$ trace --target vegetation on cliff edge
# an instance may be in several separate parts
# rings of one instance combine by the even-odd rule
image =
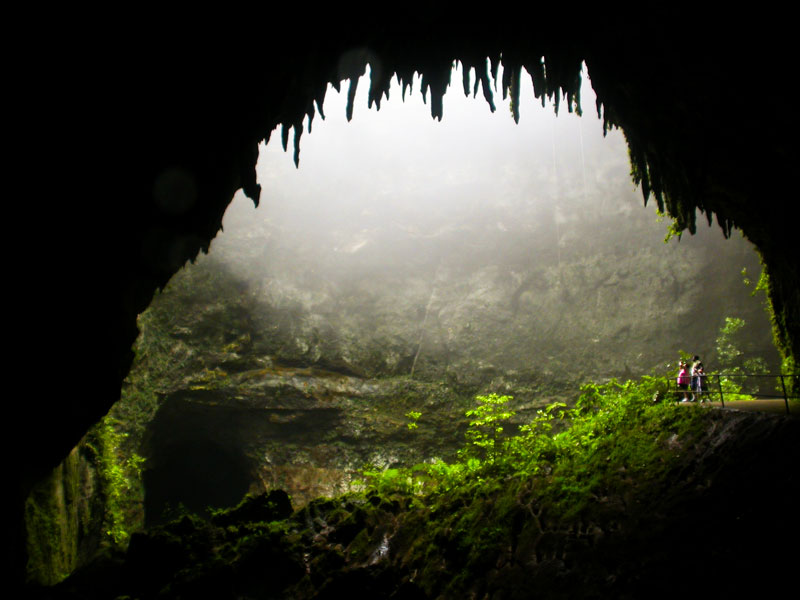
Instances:
[[[477,406],[468,412],[471,422],[462,451],[454,462],[435,460],[405,469],[367,470],[362,491],[312,502],[292,515],[271,513],[277,497],[247,498],[237,509],[217,512],[209,523],[190,516],[133,538],[127,562],[138,564],[137,572],[154,568],[155,557],[169,554],[177,569],[148,582],[151,592],[183,594],[212,584],[222,596],[270,588],[264,597],[328,597],[319,590],[354,585],[355,578],[366,586],[405,586],[427,597],[457,597],[488,582],[487,573],[515,552],[541,552],[548,536],[566,536],[579,545],[607,525],[602,513],[615,505],[618,516],[626,511],[618,505],[662,490],[670,474],[703,431],[707,410],[651,400],[656,391],[665,392],[664,378],[645,377],[640,380],[585,385],[574,409],[559,402],[539,411],[538,417],[512,435],[503,429],[513,414],[505,406],[510,397],[493,394],[477,398]],[[266,583],[257,573],[256,564],[276,577]]]

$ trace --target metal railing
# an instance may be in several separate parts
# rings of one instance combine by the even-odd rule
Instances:
[[[800,399],[796,392],[800,389],[800,376],[787,374],[737,374],[713,373],[705,375],[706,384],[701,391],[689,389],[685,390],[679,388],[675,377],[669,378],[669,389],[679,397],[687,395],[694,396],[695,401],[715,401],[716,396],[725,407],[725,397],[728,396],[729,401],[736,400],[738,396],[745,396],[749,399],[760,400],[783,399],[787,414],[790,414],[789,399]],[[773,380],[773,385],[768,385],[767,380]],[[761,381],[767,383],[766,385],[758,383]],[[788,392],[793,389],[793,393]]]

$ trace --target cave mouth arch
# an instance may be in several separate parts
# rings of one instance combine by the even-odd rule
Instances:
[[[23,499],[36,480],[56,465],[114,402],[133,358],[131,347],[137,335],[135,319],[174,271],[143,264],[139,250],[143,239],[153,231],[163,232],[164,239],[190,238],[183,251],[183,261],[193,257],[217,232],[224,208],[241,184],[238,174],[253,168],[256,143],[278,123],[294,123],[332,71],[340,51],[356,45],[369,45],[384,58],[385,71],[417,69],[437,79],[442,56],[487,56],[505,49],[522,63],[547,53],[561,56],[567,66],[574,57],[592,58],[591,74],[604,80],[603,100],[628,136],[650,141],[663,169],[708,181],[697,195],[713,190],[707,209],[723,213],[748,229],[748,238],[758,246],[773,278],[772,298],[787,355],[798,356],[800,314],[794,222],[786,217],[785,200],[792,197],[792,177],[798,153],[786,131],[796,130],[796,115],[787,124],[777,119],[747,118],[756,102],[769,94],[775,107],[792,106],[786,75],[793,67],[791,20],[741,12],[737,26],[720,26],[719,16],[686,20],[686,13],[672,7],[607,16],[600,25],[595,12],[575,13],[565,27],[533,26],[529,18],[506,18],[500,26],[490,26],[484,17],[452,27],[452,11],[443,8],[411,22],[353,20],[345,35],[326,24],[324,33],[308,36],[309,44],[297,44],[297,28],[287,28],[287,36],[252,36],[251,52],[242,51],[240,27],[231,28],[237,37],[229,56],[200,60],[182,50],[176,62],[174,30],[169,30],[169,47],[153,53],[153,61],[142,63],[140,40],[116,38],[106,52],[118,50],[127,61],[111,72],[103,65],[77,61],[87,67],[77,85],[72,68],[65,74],[75,94],[62,94],[77,118],[60,119],[73,150],[61,156],[60,170],[42,169],[38,160],[31,161],[38,189],[61,189],[60,175],[72,171],[63,218],[51,219],[52,231],[38,239],[51,257],[64,253],[64,232],[88,232],[85,206],[108,208],[110,190],[122,219],[91,232],[90,242],[77,244],[75,269],[54,269],[54,278],[43,278],[42,295],[46,297],[55,289],[83,289],[53,305],[46,318],[38,310],[29,321],[45,324],[42,336],[73,340],[78,349],[52,366],[51,380],[55,388],[84,368],[87,356],[97,356],[97,383],[88,394],[27,404],[20,420],[36,443],[24,455],[15,476]],[[200,175],[201,193],[189,218],[166,220],[150,209],[150,196],[157,169],[178,162]],[[32,70],[46,98],[53,94],[53,77],[41,77],[38,67]],[[52,139],[59,128],[40,118],[30,122],[48,124],[34,140]],[[757,44],[741,44],[741,30],[767,33]],[[235,97],[229,91],[234,83],[248,88],[246,97]],[[88,164],[98,184],[88,190],[84,176]],[[195,135],[197,122],[209,122],[209,131]],[[177,63],[195,70],[176,78]],[[14,538],[22,549],[22,528],[18,526]],[[735,98],[729,107],[715,101],[722,97]],[[108,96],[109,79],[120,93]],[[700,120],[706,124],[694,134],[691,126]],[[204,36],[192,49],[208,47]],[[75,46],[63,43],[58,54]],[[80,124],[80,135],[73,135],[73,125]],[[276,58],[267,68],[263,57]]]
[[[319,348],[319,356],[310,360],[308,359],[309,353],[298,348],[298,354],[291,353],[291,347],[286,355],[280,356],[281,361],[276,361],[275,366],[284,368],[289,367],[303,368],[318,367],[327,369],[338,372],[340,374],[358,374],[370,370],[363,367],[366,363],[371,369],[373,364],[368,361],[370,357],[366,357],[362,361],[360,356],[358,361],[348,362],[342,361],[342,356],[354,357],[354,353],[350,352],[341,352],[332,356],[326,355],[325,344],[317,340],[310,344],[315,350]],[[228,326],[228,322],[218,322],[216,318],[217,313],[213,313],[209,314],[206,324],[210,326],[209,331],[210,335],[216,335],[219,340],[219,347],[222,348],[226,346],[242,344],[251,346],[254,344],[259,344],[263,346],[267,346],[266,341],[257,339],[253,332],[258,330],[269,331],[269,327],[274,326],[276,323],[267,323],[253,318],[254,311],[248,310],[249,306],[243,304],[239,306],[241,314],[235,319],[247,323],[248,328],[253,323],[260,323],[263,327],[253,327],[252,330],[242,331],[242,335],[236,334],[236,329]],[[430,344],[430,340],[426,342],[426,347],[424,352],[420,353],[420,345],[416,339],[411,341],[418,343],[409,344],[404,348],[399,348],[396,353],[398,358],[395,365],[393,366],[396,370],[391,373],[398,374],[401,372],[408,374],[409,370],[413,370],[416,365],[417,373],[423,373],[423,369],[427,369],[430,371],[440,368],[440,365],[446,364],[446,360],[432,361],[426,365],[425,361],[429,352],[430,346],[435,344]],[[530,301],[530,297],[533,295],[534,291],[538,292],[537,285],[544,288],[544,283],[549,283],[541,273],[534,272],[520,275],[519,285],[509,294],[507,305],[502,307],[506,311],[510,306],[515,314],[530,311],[535,308]],[[649,225],[655,226],[659,231],[658,235],[651,240],[652,244],[659,248],[665,247],[660,243],[663,236],[663,225],[658,225],[652,210],[642,207],[638,193],[634,190],[629,190],[631,197],[631,205],[637,207],[631,211],[638,210],[642,215],[646,214],[650,221]],[[263,252],[262,256],[265,257],[269,254],[272,261],[282,262],[287,269],[300,273],[305,270],[301,266],[291,266],[289,261],[286,257],[291,256],[293,252],[299,255],[300,253],[297,249],[293,249],[292,243],[286,246],[281,248],[281,252]],[[288,302],[285,307],[282,307],[274,312],[285,319],[287,323],[295,323],[301,320],[303,316],[302,312],[303,304],[299,302],[294,303]],[[226,273],[226,276],[231,276],[229,288],[232,296],[239,298],[246,296],[253,287],[237,277],[232,273]],[[198,259],[198,263],[203,264],[214,255],[214,249],[217,244],[224,243],[224,239],[235,230],[231,223],[226,223],[223,232],[217,237],[212,245],[212,249],[208,256],[203,256]],[[225,363],[222,368],[227,374],[234,374],[239,371],[244,372],[255,367],[238,361],[235,357],[231,356],[231,360]],[[625,336],[628,335],[631,329],[630,325],[619,324],[613,331],[608,332],[611,337],[616,336],[614,344],[620,344],[624,345]],[[291,161],[289,156],[284,155],[285,161],[294,177],[295,173],[302,174],[309,168],[309,164],[306,160],[297,170],[293,165],[289,164]],[[555,318],[551,319],[549,315],[544,314],[545,311],[540,311],[541,316],[540,321],[543,327],[547,323],[547,329],[558,326],[559,319]],[[607,373],[608,366],[605,364],[606,360],[604,357],[610,355],[614,352],[614,348],[607,348],[602,351],[594,352],[602,362],[603,373]],[[630,181],[624,168],[628,164],[623,159],[619,161],[623,168],[615,167],[615,171],[620,175],[620,180],[624,182],[630,188]],[[416,314],[418,319],[424,321],[426,312],[426,304],[430,303],[427,295],[417,305],[418,310]],[[668,291],[678,295],[670,297],[675,304],[680,304],[682,300],[680,296],[680,285],[675,281],[674,290]],[[273,207],[270,203],[269,197],[265,194],[262,204],[258,209],[268,213]],[[514,128],[520,127],[520,125],[515,125],[509,115],[503,111],[499,111],[498,115],[504,119]],[[477,105],[478,109],[486,113],[488,112],[487,108],[482,105],[480,101],[468,100],[467,102],[472,105]],[[242,219],[246,221],[253,221],[252,206],[248,206],[249,211],[242,215]],[[344,128],[352,128],[362,121],[359,119],[365,115],[358,115],[353,123],[348,123],[344,124]],[[658,335],[650,332],[651,337],[647,339],[648,344],[658,344]],[[568,296],[561,295],[557,298],[552,299],[554,304],[565,305],[564,299]],[[624,248],[620,247],[615,250],[616,258],[609,260],[618,260],[622,258],[620,255],[624,252]],[[372,347],[384,349],[391,348],[391,344],[375,343]],[[377,111],[371,111],[372,115],[379,119],[384,118],[386,107],[383,108],[379,117]],[[578,180],[579,184],[572,192],[578,197],[582,193],[579,176]],[[315,129],[315,136],[311,136],[311,140],[317,139],[315,137],[324,136],[326,132]],[[353,250],[352,254],[356,255],[363,250],[356,244],[352,246]],[[716,229],[712,232],[720,241],[725,243],[722,236]],[[208,293],[207,297],[213,299],[208,302],[215,302],[219,300],[219,297]],[[553,252],[552,260],[559,260],[563,257],[565,261],[570,258],[565,254],[561,257],[556,257]],[[169,427],[163,429],[163,435],[168,436],[173,435],[169,432],[173,427]],[[555,239],[551,245],[551,249],[559,247],[558,239]],[[607,303],[610,295],[603,292],[602,301]],[[192,289],[198,289],[199,287],[184,282],[185,287]],[[551,234],[557,233],[558,226],[548,228]],[[630,361],[626,359],[627,364],[636,369],[637,363],[631,362],[633,356]],[[692,240],[683,241],[682,248],[692,244]],[[562,121],[568,116],[563,113],[556,118]],[[615,230],[610,230],[609,235],[612,237],[619,233]],[[550,112],[545,108],[540,108],[533,105],[533,109]],[[503,225],[513,228],[512,222],[506,221]],[[370,308],[367,306],[362,314],[367,314]],[[326,299],[323,297],[319,304],[323,306]],[[713,330],[706,338],[713,339]],[[523,352],[512,352],[519,356],[523,356]],[[567,369],[569,365],[565,364],[563,369],[557,369],[560,371]],[[603,280],[599,283],[606,284],[611,280]],[[553,352],[561,352],[560,348],[554,348]],[[496,365],[489,365],[486,369],[493,369]],[[522,118],[527,121],[527,110]],[[247,204],[247,200],[241,197],[242,203]],[[395,105],[399,104],[393,93],[393,98],[395,101]],[[562,231],[566,232],[568,228],[565,224]],[[286,325],[287,329],[291,329],[294,325]],[[431,123],[429,116],[424,122]],[[373,252],[370,258],[374,258],[377,255]],[[550,214],[550,218],[555,218],[556,214]],[[666,326],[673,326],[675,322],[671,322]],[[573,119],[573,122],[582,123],[577,119]],[[501,344],[505,342],[512,335],[509,335]],[[705,356],[706,354],[701,348],[700,352]],[[487,361],[491,361],[491,351]],[[443,124],[453,122],[444,120]],[[490,220],[486,220],[492,224],[496,221]],[[466,382],[466,385],[472,385],[472,382]],[[289,465],[289,468],[293,468],[297,465]],[[620,376],[625,376],[625,373],[619,373]],[[530,275],[538,276],[530,279]],[[348,338],[352,336],[336,336]],[[286,296],[283,294],[276,294],[279,296]],[[273,336],[281,340],[278,335]],[[398,289],[406,286],[397,286]],[[584,116],[582,119],[591,118]],[[432,317],[429,322],[434,322]],[[444,348],[444,343],[439,345]],[[279,140],[273,140],[275,144]],[[308,158],[308,152],[304,157]],[[551,282],[556,283],[555,278]],[[614,300],[614,304],[620,303]],[[694,334],[696,328],[692,328]],[[281,427],[285,430],[285,424]],[[361,164],[357,161],[351,161],[356,163]],[[562,192],[565,188],[562,185]],[[355,228],[360,231],[362,228]],[[696,237],[701,238],[702,234]],[[265,192],[269,189],[265,187]],[[635,293],[632,289],[630,293]],[[267,354],[266,349],[263,354]],[[328,119],[331,119],[330,113]],[[278,153],[281,150],[276,149]],[[371,246],[365,246],[366,249]],[[600,301],[600,295],[597,300]],[[278,321],[277,318],[272,321]],[[218,360],[219,356],[214,359]],[[255,460],[254,464],[259,461]],[[547,141],[549,144],[549,136]],[[457,89],[455,93],[457,96]],[[359,339],[366,339],[362,337]]]

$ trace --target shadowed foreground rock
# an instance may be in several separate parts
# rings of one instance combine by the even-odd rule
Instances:
[[[34,598],[269,598],[509,598],[647,598],[692,594],[740,597],[750,593],[765,594],[791,584],[794,553],[791,545],[800,532],[795,506],[800,484],[795,469],[800,453],[795,440],[800,431],[800,419],[710,409],[704,434],[693,447],[682,447],[680,439],[672,442],[685,458],[664,477],[632,482],[618,494],[599,498],[578,515],[564,522],[531,502],[530,484],[486,486],[471,496],[452,497],[427,507],[419,497],[372,494],[315,500],[291,515],[286,495],[279,491],[245,501],[237,508],[204,521],[189,516],[135,537],[126,556],[103,556],[52,590],[32,590]],[[480,530],[465,529],[460,515],[479,514]]]

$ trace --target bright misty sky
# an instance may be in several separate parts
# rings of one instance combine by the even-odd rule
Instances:
[[[611,161],[616,175],[630,180],[627,150],[621,132],[614,130],[603,138],[601,121],[597,117],[594,92],[584,75],[582,94],[583,118],[569,113],[563,101],[557,118],[549,100],[545,108],[534,97],[530,78],[524,73],[520,105],[520,121],[517,125],[510,114],[509,99],[493,89],[497,110],[492,113],[479,88],[477,97],[464,97],[460,67],[456,68],[443,101],[445,111],[441,122],[430,117],[430,105],[423,103],[418,76],[403,102],[398,81],[393,80],[389,100],[384,99],[379,110],[367,108],[368,74],[360,79],[352,121],[347,123],[345,111],[348,82],[342,84],[340,94],[330,87],[324,102],[325,121],[316,115],[309,135],[306,127],[301,140],[300,168],[294,168],[291,133],[287,152],[282,150],[280,129],[275,130],[267,147],[262,145],[257,172],[262,187],[261,206],[268,210],[285,210],[286,205],[304,204],[307,217],[323,216],[336,203],[376,206],[409,204],[446,206],[446,210],[465,210],[488,197],[512,199],[516,202],[550,201],[558,191],[542,182],[555,182],[562,190],[569,175],[573,186],[592,186],[592,165],[602,163],[607,177]],[[239,193],[233,204],[241,204],[244,200]]]
[[[347,275],[357,267],[367,273],[380,261],[384,270],[406,266],[418,252],[472,252],[478,260],[508,240],[544,234],[550,245],[541,260],[552,262],[554,249],[558,258],[586,233],[585,223],[637,218],[639,232],[652,237],[653,247],[676,253],[677,262],[694,248],[715,253],[721,259],[729,251],[736,257],[736,245],[719,246],[723,238],[716,227],[667,246],[662,243],[668,224],[658,222],[653,203],[644,208],[641,194],[631,181],[627,148],[622,131],[612,130],[604,137],[590,82],[584,75],[581,93],[583,117],[567,112],[564,102],[557,117],[550,102],[544,107],[534,98],[529,76],[522,81],[519,124],[514,123],[507,100],[495,92],[496,113],[491,112],[480,89],[476,98],[464,96],[460,69],[456,69],[444,99],[443,121],[433,119],[415,80],[412,93],[403,100],[396,80],[379,110],[367,108],[368,76],[360,80],[351,123],[345,119],[347,81],[339,93],[329,88],[324,104],[325,120],[316,115],[311,132],[302,135],[299,169],[293,163],[292,131],[287,152],[282,149],[280,129],[275,130],[268,145],[261,148],[257,172],[262,191],[258,210],[241,192],[236,195],[223,220],[224,230],[213,243],[236,272],[280,273],[291,253],[308,258],[310,271],[318,263],[326,265],[326,277],[333,276],[335,264]],[[221,250],[238,237],[246,243],[232,244],[229,255]],[[592,248],[582,242],[574,247]]]

